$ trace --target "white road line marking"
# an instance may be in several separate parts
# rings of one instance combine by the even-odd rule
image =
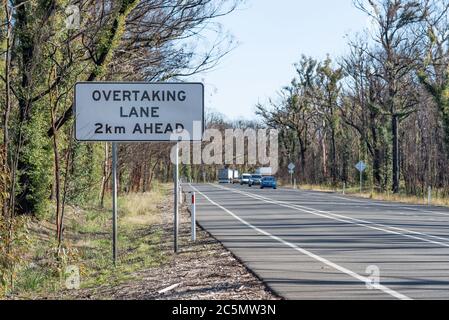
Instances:
[[[339,196],[330,193],[315,191],[304,190],[284,189],[285,190],[293,193],[304,192],[308,194],[308,195],[319,196],[324,194],[337,199],[345,200],[351,202],[359,203],[364,204],[371,206],[379,206],[392,208],[396,208],[408,210],[412,210],[420,213],[433,214],[445,216],[449,216],[449,213],[429,210],[425,210],[424,208],[420,208],[412,205],[402,204],[391,204],[383,203],[379,201],[377,202],[371,201],[367,199],[351,199],[347,197]],[[419,215],[416,217],[423,216],[424,215]]]
[[[219,189],[230,191],[234,193],[238,193],[257,200],[263,201],[267,203],[274,204],[284,207],[312,214],[318,216],[350,224],[356,225],[375,230],[398,235],[405,237],[430,243],[445,247],[449,247],[449,243],[445,243],[419,237],[404,233],[404,232],[436,239],[447,241],[449,241],[449,239],[406,229],[399,228],[371,222],[346,216],[325,211],[321,211],[316,209],[288,203],[257,195],[250,193],[219,186],[211,185]]]
[[[351,199],[339,196],[331,195],[332,197],[352,202],[360,203],[370,205],[377,206],[394,208],[398,209],[410,210],[421,213],[425,213],[434,214],[438,215],[449,216],[449,213],[440,212],[436,211],[423,210],[415,207],[404,205],[399,205],[387,204],[383,203],[364,200]]]
[[[257,227],[251,224],[224,207],[210,199],[210,198],[196,188],[192,186],[190,187],[195,190],[213,205],[219,208],[227,213],[248,227],[263,235],[264,235],[293,249],[318,261],[327,265],[360,281],[364,283],[372,283],[371,279],[358,274],[355,272],[330,261],[326,259],[285,240],[268,232]],[[379,290],[396,298],[402,300],[413,300],[407,296],[380,284],[375,284],[371,286],[377,290]]]

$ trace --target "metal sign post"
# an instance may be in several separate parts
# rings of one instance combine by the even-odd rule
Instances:
[[[355,166],[358,171],[359,171],[360,175],[360,194],[364,193],[363,192],[363,173],[366,169],[367,167],[366,163],[363,161],[361,161]]]
[[[178,244],[179,222],[179,199],[178,201],[179,193],[179,176],[178,178],[179,172],[179,143],[176,143],[175,167],[174,172],[174,252],[178,254]]]
[[[288,166],[289,173],[291,177],[291,182],[292,188],[294,183],[293,178],[294,170],[296,166],[294,165],[296,164],[290,163]]]
[[[117,246],[117,206],[118,208],[117,199],[118,194],[117,177],[117,143],[113,142],[112,145],[112,209],[113,217],[112,215],[113,227],[113,234],[112,239],[113,247],[112,245],[113,263],[115,267],[117,264],[118,249]]]
[[[360,194],[364,193],[363,192],[363,173],[364,172],[360,171]]]

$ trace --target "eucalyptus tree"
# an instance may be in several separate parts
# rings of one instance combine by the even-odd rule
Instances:
[[[366,13],[373,23],[374,30],[371,34],[372,46],[367,52],[378,66],[379,70],[377,76],[385,84],[385,92],[383,100],[378,111],[389,116],[391,120],[392,174],[392,191],[398,194],[400,186],[400,163],[399,132],[400,122],[407,118],[414,111],[417,104],[415,95],[407,89],[413,80],[413,71],[416,67],[421,54],[422,44],[422,38],[412,36],[418,29],[426,14],[425,8],[420,1],[412,0],[355,0],[356,6],[361,10]]]
[[[358,134],[372,159],[372,165],[373,179],[375,186],[382,190],[385,186],[385,179],[382,179],[382,164],[385,160],[385,129],[386,125],[385,120],[385,116],[380,112],[381,108],[379,107],[382,101],[382,95],[385,90],[381,80],[377,75],[379,72],[378,67],[374,62],[372,57],[366,53],[367,44],[359,39],[350,44],[350,53],[342,59],[342,66],[345,73],[344,96],[344,100],[341,111],[342,119],[344,123],[354,129]]]
[[[341,81],[344,75],[342,68],[338,66],[334,68],[332,59],[328,58],[318,66],[317,71],[316,88],[313,92],[313,96],[315,111],[320,119],[323,119],[325,128],[329,133],[330,145],[330,159],[331,157],[330,169],[332,182],[335,186],[338,180],[337,147],[337,136],[340,130],[341,106],[341,94],[342,86]]]
[[[433,0],[431,1],[423,1],[422,5],[426,7],[427,14],[422,22],[422,30],[415,36],[425,39],[424,47],[425,51],[421,58],[418,68],[418,76],[421,83],[434,100],[442,117],[445,131],[447,150],[449,152],[449,0]]]
[[[123,79],[147,81],[175,79],[192,75],[212,68],[217,65],[221,58],[234,48],[233,39],[222,32],[221,28],[213,23],[214,19],[233,12],[241,0],[206,0],[202,1],[192,0],[183,1],[173,0],[125,0],[119,1],[103,0],[101,5],[95,5],[94,16],[90,12],[79,37],[88,52],[86,59],[91,62],[92,67],[84,80],[90,81],[106,78],[113,79],[118,77]],[[55,126],[57,130],[73,117],[73,106],[70,106],[57,121]],[[216,40],[209,44],[205,44],[200,41],[204,32],[208,32],[210,36],[216,34]],[[47,134],[52,135],[54,131],[50,127]]]
[[[57,149],[61,141],[66,141],[71,126],[62,127],[66,124],[71,124],[73,109],[70,98],[76,81],[111,80],[140,80],[146,81],[179,79],[214,67],[223,55],[233,48],[232,38],[223,32],[213,19],[234,11],[240,0],[179,1],[175,0],[121,0],[81,1],[74,3],[79,7],[80,25],[68,26],[66,10],[69,3],[62,1],[13,0],[1,3],[11,17],[1,30],[8,30],[4,39],[10,39],[8,65],[12,72],[3,72],[1,80],[11,94],[7,107],[2,107],[2,122],[5,129],[3,135],[8,142],[12,175],[13,179],[11,197],[12,207],[23,213],[36,213],[47,201],[52,183],[51,173],[53,168],[49,158],[58,157]],[[216,35],[216,40],[209,43],[201,40],[206,32],[209,38]],[[84,148],[93,158],[97,145]],[[49,142],[48,137],[53,137],[53,143]],[[57,132],[62,132],[58,137],[54,137]],[[50,78],[48,70],[53,70]],[[83,149],[74,146],[75,150]]]
[[[309,57],[303,56],[299,63],[295,64],[296,73],[296,77],[292,80],[290,85],[283,88],[280,93],[280,97],[279,102],[271,99],[268,106],[258,104],[256,113],[263,118],[265,124],[270,127],[279,129],[281,133],[282,143],[287,152],[288,161],[296,161],[295,159],[299,158],[299,169],[301,174],[300,179],[305,181],[307,164],[307,152],[311,143],[313,126],[312,119],[314,111],[313,103],[312,99],[316,85],[319,63],[314,59]]]

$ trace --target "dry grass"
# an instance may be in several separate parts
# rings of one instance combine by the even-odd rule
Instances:
[[[180,211],[180,253],[173,254],[172,235],[172,216],[166,213],[172,211],[172,185],[160,185],[151,192],[143,194],[121,194],[119,198],[119,211],[118,238],[119,254],[117,267],[112,267],[111,240],[111,202],[108,198],[103,209],[93,206],[81,208],[74,207],[67,210],[65,239],[67,248],[75,248],[77,253],[65,264],[54,265],[55,260],[51,250],[55,230],[51,221],[34,221],[30,234],[33,239],[33,246],[27,262],[22,271],[15,292],[7,298],[14,299],[181,299],[234,299],[264,300],[277,298],[267,291],[266,287],[205,231],[198,230],[197,237],[198,241],[193,244],[190,240],[190,218],[185,205]],[[67,263],[80,269],[81,290],[66,290],[65,279],[64,269]],[[163,294],[157,292],[175,283],[182,283],[177,289]]]
[[[298,188],[305,190],[313,191],[330,192],[338,192],[342,190],[337,190],[337,189],[330,186],[322,185],[312,185],[306,184],[308,185],[298,185]],[[288,187],[290,186],[285,186]]]
[[[347,188],[344,194],[356,196],[369,199],[384,201],[398,202],[402,203],[422,205],[428,205],[428,201],[427,197],[422,196],[422,197],[410,195],[402,194],[394,194],[390,192],[378,192],[370,190],[365,190],[361,194],[359,188]],[[298,186],[299,189],[305,190],[323,192],[330,192],[343,193],[343,187],[337,188],[326,185],[315,185],[307,184]],[[437,190],[432,193],[432,200],[431,205],[438,206],[449,207],[449,197],[440,196],[441,192]],[[292,187],[286,184],[286,188]]]
[[[425,197],[421,197],[408,195],[388,193],[383,193],[373,192],[371,193],[363,193],[360,197],[373,199],[377,200],[397,202],[412,204],[424,205],[428,205],[428,199]],[[449,197],[440,197],[433,194],[431,202],[431,205],[438,206],[449,207]]]
[[[159,213],[161,208],[160,205],[168,195],[166,192],[159,192],[159,190],[146,193],[142,193],[130,194],[122,197],[119,204],[121,217],[124,222],[136,225],[147,225],[160,223],[160,217]]]
[[[138,270],[149,268],[165,263],[166,258],[162,256],[161,245],[161,229],[162,218],[165,212],[169,211],[171,185],[158,185],[152,192],[119,196],[119,265],[116,269],[111,266],[111,198],[106,199],[104,209],[99,208],[93,205],[84,207],[67,207],[65,218],[65,235],[64,248],[70,255],[61,259],[56,259],[56,243],[54,239],[55,231],[53,218],[41,221],[30,221],[29,234],[30,242],[29,249],[25,257],[21,268],[16,287],[11,297],[20,299],[44,297],[55,292],[64,292],[64,283],[61,272],[68,265],[74,265],[80,268],[83,287],[94,287],[104,284],[111,284],[123,282],[134,277]]]

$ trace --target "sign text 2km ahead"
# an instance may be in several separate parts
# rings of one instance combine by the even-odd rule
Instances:
[[[75,91],[75,114],[76,140],[82,141],[173,141],[172,134],[180,135],[183,141],[201,141],[204,128],[204,86],[200,83],[177,83],[93,82],[81,82],[76,84]]]

